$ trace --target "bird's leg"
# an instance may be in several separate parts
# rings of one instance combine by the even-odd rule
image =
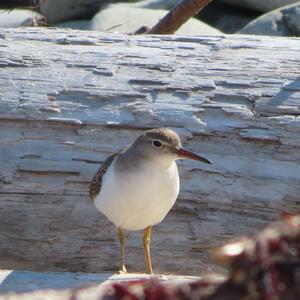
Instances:
[[[151,262],[150,248],[150,244],[151,234],[152,226],[149,226],[145,229],[144,234],[143,241],[144,249],[146,264],[146,272],[149,274],[153,274]]]
[[[118,234],[120,246],[121,265],[121,267],[119,273],[127,273],[127,271],[125,265],[125,234],[123,229],[122,228],[118,228]]]

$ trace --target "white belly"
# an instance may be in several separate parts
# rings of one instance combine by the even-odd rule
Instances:
[[[114,161],[103,177],[102,186],[100,193],[95,199],[95,205],[108,219],[118,227],[129,230],[140,230],[150,226],[161,222],[174,204],[179,192],[179,180],[178,171],[176,163],[172,163],[170,167],[166,168],[156,164],[145,165],[138,173],[124,175],[122,174],[118,176],[114,171]]]

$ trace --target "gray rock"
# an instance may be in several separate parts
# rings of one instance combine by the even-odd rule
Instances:
[[[265,12],[271,11],[280,7],[295,3],[296,2],[300,0],[221,0],[224,2],[244,7],[249,8],[260,11]]]
[[[40,14],[31,10],[21,9],[8,10],[2,9],[4,10],[0,10],[0,27],[12,27],[29,26],[33,26],[37,20],[43,18]]]
[[[139,8],[158,9],[162,9],[169,10],[176,6],[176,5],[182,1],[183,0],[141,0],[143,1],[139,1],[132,4],[132,6]]]
[[[72,21],[60,23],[56,25],[56,27],[65,28],[80,30],[91,30],[91,22],[88,20],[80,20],[76,21]]]
[[[200,19],[214,28],[226,33],[234,33],[242,28],[252,20],[257,17],[258,13],[254,12],[249,13],[249,10],[217,1],[213,1],[208,5],[201,11],[197,17],[197,19]],[[136,2],[131,6],[139,8],[160,9],[164,9],[169,10],[176,6],[182,0],[145,0]]]
[[[250,22],[259,16],[260,14],[259,12],[236,6],[216,1],[213,1],[203,9],[197,17],[198,18],[213,27],[225,33],[235,33],[243,28]]]
[[[103,4],[102,0],[42,0],[40,6],[40,11],[47,19],[49,24],[55,24],[61,22],[72,20],[78,18],[82,18],[90,16],[96,13],[101,5]]]
[[[150,28],[158,22],[168,11],[159,9],[149,9],[136,7],[134,4],[120,3],[118,4],[114,4],[99,12],[91,21],[91,29],[100,31],[104,31],[124,33],[131,33],[143,26]],[[189,34],[193,33],[196,34],[217,35],[222,34],[220,31],[196,19],[191,19],[176,32],[179,34]]]
[[[281,36],[300,36],[300,1],[298,3],[286,6],[263,15],[251,22],[242,29],[239,33],[246,34],[266,35]]]

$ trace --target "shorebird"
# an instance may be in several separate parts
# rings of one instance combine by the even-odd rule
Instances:
[[[181,142],[177,133],[167,128],[158,128],[144,131],[134,142],[108,157],[97,171],[90,185],[89,194],[97,209],[107,217],[118,229],[118,234],[120,246],[121,265],[120,272],[127,273],[125,265],[125,235],[124,230],[134,231],[139,230],[144,230],[143,242],[147,273],[153,274],[152,269],[150,251],[150,242],[152,226],[161,222],[170,210],[175,202],[179,192],[179,177],[176,162],[177,159],[190,159],[206,163],[211,164],[211,161],[182,148]]]

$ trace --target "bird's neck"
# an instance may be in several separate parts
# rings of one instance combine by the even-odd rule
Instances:
[[[171,157],[165,156],[156,156],[152,157],[137,155],[134,153],[130,152],[126,152],[118,155],[116,159],[116,168],[121,171],[125,170],[127,171],[131,171],[129,170],[135,171],[143,169],[152,166],[150,167],[155,167],[159,170],[166,170],[172,166],[175,162],[174,158],[170,156]]]

